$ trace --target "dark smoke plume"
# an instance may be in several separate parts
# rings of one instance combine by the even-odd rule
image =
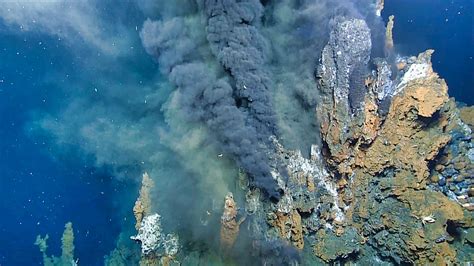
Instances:
[[[140,35],[147,51],[158,60],[162,74],[169,75],[169,79],[178,89],[180,108],[191,121],[200,121],[206,124],[220,142],[220,146],[226,153],[230,154],[253,179],[255,185],[263,189],[271,197],[279,197],[276,185],[271,175],[271,166],[270,157],[272,149],[269,137],[277,131],[270,96],[270,79],[264,68],[266,43],[251,22],[258,22],[261,5],[255,1],[242,2],[238,4],[231,1],[206,1],[198,4],[206,16],[198,12],[192,17],[178,17],[157,21],[146,21]],[[207,40],[202,39],[206,36]]]
[[[92,158],[97,166],[111,167],[113,176],[128,177],[139,177],[141,171],[148,171],[157,183],[156,202],[165,224],[189,230],[189,234],[182,234],[185,243],[194,241],[209,244],[216,236],[203,221],[196,222],[208,210],[218,217],[222,207],[220,203],[227,192],[232,190],[237,174],[236,164],[252,177],[254,186],[261,188],[271,197],[279,198],[278,187],[271,173],[272,169],[283,174],[284,168],[272,159],[275,151],[268,137],[275,135],[285,148],[309,150],[310,145],[319,142],[318,124],[314,112],[318,99],[314,74],[321,52],[328,39],[331,20],[335,15],[366,18],[374,36],[381,36],[380,19],[370,13],[372,0],[184,0],[138,0],[134,3],[121,2],[121,14],[129,14],[130,5],[136,4],[141,11],[140,23],[145,20],[138,41],[135,30],[136,22],[128,22],[128,16],[113,16],[104,13],[106,2],[98,2],[98,8],[94,9],[92,0],[75,4],[79,7],[65,14],[77,14],[73,24],[62,15],[63,8],[49,9],[31,2],[32,14],[38,13],[38,22],[48,30],[62,24],[61,37],[70,38],[69,45],[91,41],[88,50],[73,45],[75,55],[82,63],[75,79],[64,85],[64,90],[69,97],[60,101],[58,110],[49,115],[42,114],[35,124],[53,137],[57,146],[76,146]],[[278,242],[268,243],[267,239],[262,239],[257,256],[275,257],[275,265],[297,260],[298,252]],[[11,21],[28,22],[30,18],[20,6]],[[354,87],[359,89],[364,72],[353,76]],[[52,84],[57,84],[67,73],[61,73],[50,78]],[[59,23],[44,17],[61,18]],[[134,189],[126,199],[137,196]],[[363,96],[354,91],[354,99]],[[13,12],[0,12],[11,17]],[[139,49],[140,41],[145,51]],[[83,29],[95,29],[87,33]],[[71,34],[63,29],[71,29]]]

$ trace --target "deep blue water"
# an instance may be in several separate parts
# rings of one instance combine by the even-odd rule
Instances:
[[[50,234],[48,253],[60,255],[60,240],[64,224],[72,220],[76,239],[76,255],[81,258],[82,265],[101,265],[104,257],[114,246],[115,237],[120,229],[115,212],[117,208],[113,200],[123,188],[116,182],[112,184],[110,176],[105,172],[92,168],[81,156],[55,157],[49,150],[50,145],[47,138],[34,137],[30,131],[30,121],[38,110],[45,111],[55,105],[63,96],[61,90],[53,86],[44,84],[44,77],[59,69],[74,69],[74,64],[71,55],[58,40],[36,35],[21,36],[5,33],[0,34],[0,122],[0,210],[2,218],[0,222],[0,265],[37,265],[42,261],[40,251],[33,244],[37,234]],[[58,83],[68,81],[59,79]]]
[[[119,216],[121,202],[117,201],[129,184],[113,180],[108,170],[94,168],[88,159],[73,152],[57,154],[47,137],[33,133],[31,123],[39,114],[61,108],[69,94],[64,88],[81,77],[80,57],[63,41],[45,34],[30,32],[22,34],[13,33],[0,23],[0,214],[0,265],[41,265],[41,255],[37,247],[33,245],[37,234],[50,234],[48,254],[60,255],[60,239],[64,224],[71,220],[76,237],[76,257],[80,258],[80,265],[103,265],[103,256],[113,249],[123,218]],[[435,48],[434,67],[448,83],[451,96],[469,104],[474,104],[473,37],[472,0],[449,1],[445,0],[386,0],[385,16],[396,14],[396,24],[394,32],[396,48],[401,54],[416,54],[429,48]],[[57,78],[52,82],[45,82],[45,78],[56,74]],[[118,16],[131,13],[107,12],[111,16]],[[151,62],[145,62],[142,67],[147,68]],[[141,23],[144,18],[132,18]]]
[[[77,151],[76,147],[56,147],[51,136],[38,131],[38,127],[33,124],[47,113],[55,114],[69,103],[69,98],[88,89],[93,92],[94,84],[108,85],[112,82],[121,84],[123,80],[136,82],[148,73],[155,75],[156,70],[150,67],[151,60],[140,47],[136,26],[145,19],[132,2],[102,1],[96,5],[100,20],[95,22],[102,26],[100,34],[107,36],[116,28],[125,27],[124,33],[133,32],[134,38],[126,49],[127,53],[137,48],[131,58],[115,59],[106,68],[103,63],[109,60],[99,48],[89,45],[73,31],[64,33],[62,37],[49,32],[21,31],[19,26],[4,24],[0,16],[0,211],[0,265],[42,265],[42,257],[37,246],[33,245],[38,234],[49,234],[48,255],[60,256],[61,237],[65,223],[72,221],[75,235],[75,257],[80,259],[80,265],[103,265],[104,258],[113,248],[127,216],[133,216],[130,210],[133,203],[127,196],[131,190],[136,191],[135,182],[115,178],[107,169],[94,167],[94,160]],[[64,18],[51,16],[50,21],[42,21],[45,25],[56,20],[64,24]],[[129,77],[119,71],[132,73]],[[82,6],[88,15],[85,1]],[[104,36],[93,36],[95,40]]]
[[[399,53],[406,55],[415,55],[427,49],[434,49],[435,53],[432,60],[435,71],[448,82],[449,94],[457,100],[472,105],[474,104],[474,16],[474,0],[386,0],[383,15],[386,21],[389,15],[395,15],[394,39],[395,47]]]

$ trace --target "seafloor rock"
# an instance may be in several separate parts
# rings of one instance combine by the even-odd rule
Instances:
[[[341,81],[350,70],[334,56],[329,60],[326,52],[340,46],[336,28],[331,35],[333,39],[323,51],[323,59],[317,75],[321,78],[318,87],[321,93],[321,100],[318,109],[326,161],[329,167],[329,173],[334,179],[333,183],[342,184],[336,192],[347,206],[343,208],[345,219],[343,233],[328,234],[329,230],[320,230],[316,236],[314,253],[328,262],[348,255],[348,246],[331,244],[335,237],[346,238],[353,228],[357,230],[351,240],[360,238],[378,252],[380,257],[399,263],[430,264],[445,264],[457,262],[458,250],[450,242],[457,241],[454,231],[472,227],[473,215],[451,198],[426,186],[430,179],[441,181],[439,172],[435,178],[430,178],[432,166],[443,163],[437,169],[451,175],[465,173],[452,178],[450,191],[468,197],[469,188],[462,185],[468,176],[470,143],[458,144],[457,153],[445,158],[438,156],[447,147],[452,147],[453,139],[467,139],[467,129],[460,124],[455,106],[448,98],[446,83],[433,72],[430,59],[433,51],[429,50],[414,59],[401,59],[404,63],[399,65],[399,72],[395,80],[391,80],[391,71],[384,59],[374,60],[378,70],[364,83],[367,88],[362,106],[363,112],[350,114],[348,107],[351,100],[349,93],[343,93],[345,88],[354,89]],[[360,244],[349,249],[355,252],[366,248]],[[464,129],[463,137],[456,138],[456,130]],[[351,21],[353,27],[356,32],[358,23]],[[360,46],[356,45],[354,49],[358,52]],[[388,108],[382,105],[388,100]],[[333,70],[333,65],[342,66]]]
[[[460,108],[460,116],[461,120],[472,128],[474,127],[474,106],[467,106],[469,107],[464,107]]]
[[[46,254],[48,248],[47,241],[49,239],[49,235],[45,235],[45,237],[37,236],[35,243],[39,248],[40,252],[42,253],[43,259],[43,264],[46,266],[62,266],[66,265],[77,266],[79,260],[74,258],[74,248],[75,250],[74,241],[74,234],[71,221],[65,224],[65,228],[63,234],[61,238],[61,257],[51,256],[51,257]]]
[[[340,237],[334,234],[333,232],[325,230],[320,230],[316,235],[317,240],[315,245],[313,249],[315,254],[325,262],[329,262],[333,261],[337,259],[342,259],[346,258],[352,254],[358,252],[361,244],[364,240],[357,232],[355,228],[350,228]]]
[[[156,261],[168,261],[175,257],[178,251],[179,244],[177,236],[170,234],[165,235],[162,231],[160,214],[156,214],[149,215],[143,218],[137,235],[130,238],[134,240],[141,242],[142,258],[139,265],[153,265],[157,263]]]
[[[234,244],[238,236],[240,224],[243,222],[243,219],[238,221],[237,218],[237,206],[235,201],[234,201],[232,193],[228,193],[225,198],[223,215],[221,217],[221,222],[220,239],[224,249],[229,250]]]
[[[272,138],[276,153],[270,155],[271,159],[280,163],[273,165],[272,175],[281,190],[279,199],[270,200],[257,188],[251,186],[244,174],[240,175],[241,191],[235,190],[236,200],[231,193],[226,196],[223,213],[221,217],[220,238],[224,253],[238,247],[239,241],[250,237],[252,252],[263,265],[296,264],[299,255],[311,257],[302,259],[306,262],[325,263],[354,261],[363,264],[375,263],[379,265],[407,264],[422,265],[446,265],[474,260],[473,235],[474,211],[474,148],[472,144],[472,109],[458,109],[455,102],[448,97],[446,83],[433,72],[431,61],[432,49],[415,57],[394,59],[393,50],[386,58],[372,59],[374,69],[369,70],[371,39],[369,28],[362,19],[335,18],[329,41],[323,52],[316,74],[320,100],[316,111],[322,138],[321,146],[313,145],[308,159],[301,152],[285,149],[276,138]],[[166,264],[173,261],[178,251],[178,240],[172,235],[165,236],[162,232],[158,214],[151,215],[151,203],[149,199],[150,184],[144,177],[143,187],[134,208],[139,234],[133,238],[142,242],[142,254],[141,265]],[[193,251],[182,256],[183,264],[208,263],[212,255]],[[245,200],[245,220],[238,220],[238,199]],[[393,47],[391,32],[393,24],[387,28],[389,49]],[[216,257],[213,261],[222,264],[225,259]],[[377,1],[379,10],[383,9],[383,1]]]
[[[387,260],[398,263],[435,264],[454,263],[463,252],[458,253],[452,243],[456,238],[455,230],[472,227],[472,215],[463,210],[460,204],[441,193],[427,187],[432,175],[431,167],[439,158],[440,151],[452,141],[455,124],[459,124],[456,114],[456,108],[448,98],[446,83],[433,72],[430,60],[432,50],[422,53],[416,58],[400,59],[399,69],[391,67],[384,58],[375,60],[376,71],[366,73],[367,77],[363,83],[363,97],[357,97],[349,91],[361,89],[351,76],[355,66],[364,68],[367,64],[370,50],[370,42],[363,42],[352,35],[371,37],[362,21],[351,19],[337,19],[329,43],[323,51],[322,60],[317,72],[321,97],[317,112],[320,122],[323,145],[322,155],[317,146],[312,146],[310,159],[304,158],[299,151],[288,151],[274,140],[278,155],[286,166],[288,176],[284,177],[282,172],[275,170],[274,175],[284,193],[278,203],[262,202],[258,204],[248,198],[247,205],[259,206],[255,213],[265,213],[269,228],[257,227],[265,232],[275,231],[277,236],[300,250],[311,245],[314,254],[324,261],[349,260],[353,254],[361,258],[366,250],[376,251],[378,260]],[[453,163],[453,169],[466,169],[466,160],[459,159]],[[457,176],[455,184],[464,184],[466,176]],[[392,71],[398,71],[396,79],[392,80]],[[468,148],[461,152],[465,157]]]
[[[303,249],[304,245],[301,217],[297,210],[292,210],[290,213],[278,212],[269,218],[269,222],[272,226],[277,228],[279,233],[281,237],[288,240],[298,249]]]
[[[387,55],[393,51],[394,44],[393,37],[394,18],[394,17],[392,14],[390,17],[389,15],[389,20],[387,24],[386,30],[385,43],[385,52]]]
[[[141,243],[142,254],[147,255],[156,250],[157,250],[161,243],[160,242],[162,235],[160,216],[157,214],[153,214],[143,218],[139,228],[138,234],[136,236],[132,236],[131,239],[138,241]]]
[[[436,125],[436,120],[432,121],[426,120],[433,116],[448,100],[446,83],[430,70],[424,78],[415,80],[405,85],[403,92],[393,98],[390,109],[376,140],[370,146],[357,150],[355,165],[365,169],[371,174],[375,175],[388,168],[395,168],[399,171],[410,171],[416,179],[409,186],[421,188],[429,174],[427,163],[436,156],[440,148],[446,145],[450,139],[450,135],[443,131],[442,125],[429,127],[430,122]],[[420,55],[419,60],[424,62],[431,52]],[[440,118],[438,124],[445,122]]]
[[[153,187],[154,187],[154,183],[147,173],[144,173],[142,177],[142,183],[138,198],[137,199],[133,208],[133,210],[136,220],[136,224],[135,226],[136,230],[139,230],[142,221],[144,217],[150,214],[151,210],[151,198],[150,193]]]
[[[151,195],[151,191],[154,187],[154,183],[147,173],[144,173],[142,179],[142,184],[138,198],[135,203],[133,210],[136,219],[136,223],[135,227],[139,233],[135,236],[131,236],[130,239],[137,241],[141,243],[141,252],[140,265],[169,265],[173,263],[178,252],[179,246],[179,241],[177,236],[173,234],[165,234],[162,232],[161,219],[160,215],[156,213],[151,213],[152,208]],[[122,258],[118,258],[115,253],[115,257],[110,257],[120,262]]]
[[[300,151],[289,151],[285,149],[279,143],[275,141],[275,145],[281,160],[285,163],[288,176],[283,187],[283,195],[279,202],[267,207],[267,221],[270,226],[276,230],[281,239],[283,239],[299,250],[304,249],[304,235],[316,233],[321,227],[334,225],[335,233],[343,233],[342,225],[344,222],[344,217],[341,207],[344,204],[339,202],[336,184],[331,181],[329,174],[325,168],[322,159],[319,149],[315,144],[311,149],[311,158],[307,159],[303,157]]]
[[[357,84],[351,83],[351,76],[354,75],[363,77],[365,73],[362,70],[366,68],[370,57],[371,45],[370,31],[365,20],[339,18],[338,21],[334,26],[330,36],[329,42],[323,50],[321,59],[321,63],[317,70],[318,86],[321,95],[317,110],[319,121],[321,125],[321,132],[322,138],[327,145],[328,151],[331,154],[330,159],[333,166],[344,168],[345,162],[348,158],[351,149],[349,140],[352,139],[350,128],[350,123],[353,119],[351,107],[360,108],[360,103],[364,100],[365,88],[363,78],[361,83]]]
[[[460,206],[442,194],[426,189],[426,185],[430,173],[428,165],[435,159],[439,152],[450,141],[451,136],[446,129],[452,118],[451,113],[444,108],[448,102],[447,86],[432,70],[429,58],[432,51],[421,54],[412,65],[423,70],[422,74],[412,72],[408,70],[402,78],[398,86],[404,86],[393,98],[390,108],[376,139],[369,146],[360,146],[355,151],[355,164],[351,166],[353,173],[350,189],[356,203],[347,211],[352,212],[353,226],[361,228],[363,235],[369,239],[368,243],[377,248],[383,257],[389,257],[399,263],[451,263],[456,261],[456,250],[445,241],[439,242],[450,234],[446,231],[447,222],[465,227],[469,222],[469,214],[463,212]],[[409,78],[405,75],[416,75]]]
[[[441,151],[434,162],[435,166],[431,173],[431,180],[430,188],[442,192],[452,199],[456,201],[467,210],[474,210],[473,186],[474,170],[474,146],[472,142],[472,128],[464,121],[468,121],[470,116],[468,110],[471,108],[462,108],[458,110],[453,100],[444,106],[443,112],[450,114],[449,122],[445,130],[450,133],[451,138],[449,142]]]

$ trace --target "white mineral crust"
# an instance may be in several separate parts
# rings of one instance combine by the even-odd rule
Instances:
[[[159,248],[161,240],[161,223],[159,214],[155,214],[144,217],[141,223],[138,234],[136,236],[132,236],[131,239],[141,242],[142,253],[146,255],[153,251],[157,250]]]

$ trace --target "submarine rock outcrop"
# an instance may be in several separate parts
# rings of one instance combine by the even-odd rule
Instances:
[[[451,243],[456,236],[454,232],[472,227],[473,216],[469,209],[447,196],[427,186],[432,174],[431,167],[438,161],[443,150],[451,149],[454,129],[460,126],[455,104],[448,97],[446,83],[434,73],[431,64],[432,49],[422,53],[416,58],[403,59],[395,79],[391,80],[387,61],[378,58],[377,69],[369,76],[370,82],[365,83],[366,91],[361,104],[361,112],[354,116],[348,109],[351,99],[346,90],[358,89],[348,86],[346,73],[350,73],[351,69],[345,65],[346,58],[330,57],[328,51],[337,51],[345,42],[346,36],[338,40],[338,26],[330,35],[332,40],[324,50],[318,73],[320,78],[318,86],[322,100],[318,109],[325,159],[334,182],[346,184],[338,190],[339,197],[348,205],[344,210],[346,231],[339,236],[343,238],[354,228],[358,231],[351,238],[351,243],[359,243],[357,247],[341,252],[349,246],[330,244],[334,240],[325,232],[318,233],[319,243],[315,245],[314,253],[325,261],[334,260],[348,255],[350,250],[364,249],[363,245],[368,245],[377,250],[377,256],[398,263],[431,264],[447,264],[457,262],[457,248]],[[465,144],[466,149],[458,154],[465,159],[459,159],[457,166],[466,172],[466,160],[470,145]],[[353,19],[341,23],[355,32],[364,27]],[[358,43],[351,51],[364,51]],[[334,247],[333,256],[329,256],[328,247]],[[388,108],[384,105],[384,98],[389,99]],[[464,191],[467,195],[469,188],[463,187]],[[380,112],[381,108],[386,108],[386,112]]]
[[[61,257],[52,256],[48,256],[47,253],[48,246],[47,242],[50,236],[47,234],[43,237],[40,235],[37,236],[34,244],[38,246],[43,258],[43,265],[48,266],[59,266],[66,265],[77,266],[79,259],[76,259],[74,253],[75,248],[74,241],[74,233],[72,224],[73,223],[69,222],[65,224],[63,233],[61,239]]]
[[[150,194],[153,187],[154,187],[154,183],[147,173],[144,173],[142,177],[141,187],[140,189],[139,196],[137,199],[133,208],[134,215],[136,220],[136,224],[135,226],[136,230],[139,230],[142,221],[144,217],[150,214],[151,210],[151,198]]]
[[[268,193],[251,182],[243,170],[239,176],[239,186],[225,197],[223,212],[220,218],[220,229],[216,229],[224,257],[244,246],[250,249],[249,255],[260,265],[293,265],[299,261],[319,263],[356,262],[364,265],[374,263],[385,265],[449,265],[474,260],[473,236],[474,172],[474,147],[472,143],[472,128],[474,121],[472,108],[459,108],[453,99],[449,99],[447,83],[433,71],[431,63],[432,50],[421,53],[416,57],[394,57],[392,36],[393,18],[388,26],[387,53],[384,58],[371,58],[372,45],[370,28],[363,19],[337,17],[331,23],[332,30],[315,73],[315,89],[320,94],[315,114],[320,127],[321,143],[308,147],[310,152],[307,156],[300,151],[286,149],[275,136],[269,138],[268,146],[272,148],[268,155],[271,177],[276,184],[278,197],[268,197]],[[189,265],[208,260],[211,256],[195,250],[186,254],[178,254],[178,237],[163,234],[159,214],[153,213],[149,195],[153,185],[150,178],[144,175],[139,197],[134,208],[137,224],[138,235],[132,238],[142,243],[141,265],[166,264],[175,260]],[[380,13],[384,1],[377,1]]]
[[[147,173],[143,173],[140,192],[133,209],[137,225],[135,226],[138,232],[136,236],[132,236],[129,238],[136,241],[141,244],[141,252],[140,265],[168,265],[174,261],[179,250],[179,240],[177,235],[173,234],[165,234],[163,231],[161,221],[161,216],[157,213],[152,213],[151,191],[154,187],[154,182]]]
[[[334,23],[329,42],[324,49],[316,74],[320,100],[317,111],[323,143],[321,147],[314,145],[311,149],[310,159],[304,158],[300,151],[288,151],[274,139],[277,160],[284,164],[286,169],[275,169],[273,175],[282,190],[281,199],[277,202],[266,202],[256,190],[248,189],[246,209],[256,231],[262,232],[267,240],[280,239],[298,250],[310,249],[321,261],[326,263],[354,258],[371,260],[367,256],[390,263],[435,264],[446,264],[458,262],[469,256],[469,252],[459,247],[457,232],[468,232],[473,224],[473,216],[468,205],[441,189],[430,184],[433,174],[433,168],[446,152],[461,151],[456,154],[464,159],[454,160],[450,157],[447,161],[456,165],[465,176],[470,168],[466,161],[471,147],[470,143],[460,144],[457,139],[467,140],[469,132],[459,118],[459,112],[453,100],[449,99],[447,85],[433,70],[431,64],[432,49],[422,53],[418,57],[400,58],[391,63],[385,58],[371,59],[375,69],[369,71],[371,45],[368,27],[363,20],[342,18],[336,18]],[[459,193],[463,197],[469,197],[470,187],[459,181]],[[456,132],[463,129],[462,137],[456,137]]]
[[[370,58],[371,44],[370,31],[365,21],[360,19],[347,19],[338,17],[331,32],[329,42],[322,52],[321,63],[317,69],[318,87],[320,94],[320,100],[317,111],[318,116],[321,127],[321,135],[323,140],[327,145],[328,151],[331,155],[332,165],[340,167],[343,173],[343,168],[350,156],[351,150],[351,145],[350,140],[354,138],[350,130],[348,122],[352,120],[354,111],[350,107],[359,108],[363,100],[365,93],[364,82],[350,82],[353,80],[363,80],[364,72]]]
[[[225,198],[224,205],[224,209],[223,213],[221,217],[221,224],[220,237],[221,243],[224,249],[229,250],[234,244],[238,236],[240,224],[245,220],[243,219],[238,220],[237,215],[237,206],[232,193],[228,193]]]

